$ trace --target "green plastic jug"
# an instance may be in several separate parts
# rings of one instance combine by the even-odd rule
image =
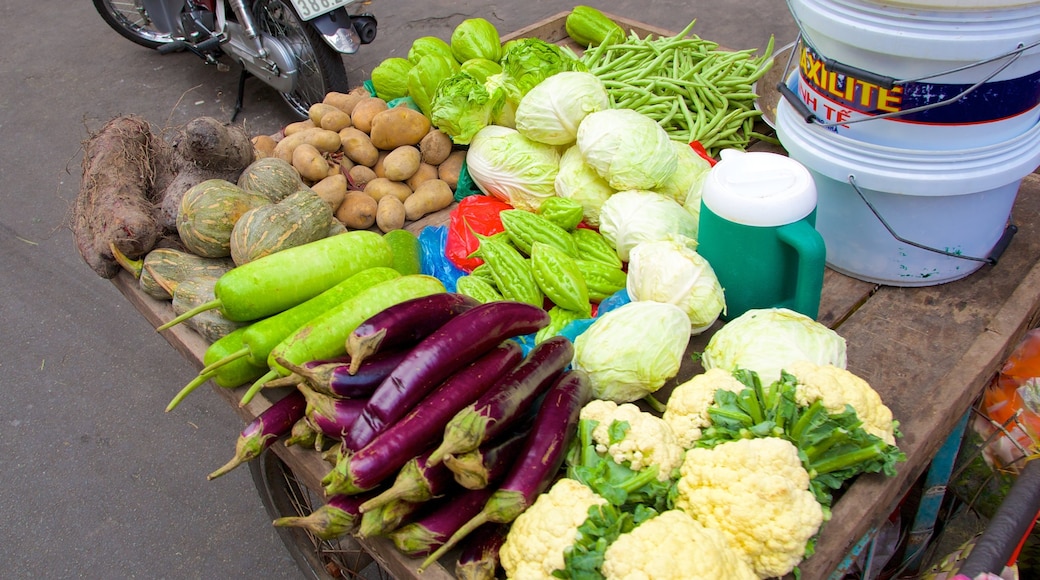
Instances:
[[[730,320],[752,309],[780,307],[793,310],[815,319],[818,315],[825,265],[825,244],[815,225],[817,195],[813,178],[805,167],[793,159],[775,153],[723,150],[720,161],[709,171],[702,188],[697,250],[711,265],[724,290],[726,307],[723,319]]]

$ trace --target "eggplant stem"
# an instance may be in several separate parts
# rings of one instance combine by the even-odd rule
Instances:
[[[157,331],[161,331],[166,330],[189,319],[198,314],[211,310],[219,308],[221,306],[221,302],[218,298],[209,302],[204,303],[194,308],[190,309],[179,315],[162,325],[156,328]]]
[[[359,337],[352,334],[348,337],[346,349],[351,359],[348,370],[349,375],[354,375],[357,371],[364,360],[378,352],[381,344],[387,332],[386,328],[380,330],[370,335]]]

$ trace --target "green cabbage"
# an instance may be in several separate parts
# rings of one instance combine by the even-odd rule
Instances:
[[[724,292],[710,264],[694,250],[695,242],[680,235],[673,239],[640,243],[630,250],[627,280],[627,291],[632,300],[666,302],[679,306],[690,318],[692,334],[700,334],[709,328],[725,310]]]
[[[610,106],[610,99],[606,89],[598,77],[588,72],[564,71],[549,77],[531,89],[519,102],[515,116],[515,128],[527,138],[551,145],[569,145],[575,141],[579,125],[588,114],[606,109]]]
[[[408,73],[407,85],[410,96],[423,114],[429,117],[431,113],[431,106],[440,82],[458,72],[459,64],[449,57],[433,54],[421,57]]]
[[[472,180],[483,193],[496,197],[519,209],[536,211],[544,199],[555,196],[555,181],[559,168],[560,156],[556,148],[527,139],[514,129],[497,125],[488,125],[476,133],[470,143],[466,158],[466,166]]]
[[[451,137],[455,144],[467,145],[478,131],[492,123],[493,100],[484,84],[465,71],[461,71],[449,77],[439,84],[434,98],[431,104],[430,117],[432,124]]]
[[[764,384],[779,380],[784,369],[797,360],[806,360],[821,365],[830,365],[846,368],[846,344],[844,339],[834,331],[803,314],[784,308],[751,309],[726,324],[711,337],[702,355],[702,363],[705,369],[719,368],[732,372],[740,368],[756,372]]]
[[[410,48],[406,59],[415,64],[424,56],[432,54],[454,59],[450,45],[445,41],[437,37],[431,36],[423,36],[414,40]]]
[[[623,261],[628,261],[630,250],[640,243],[671,239],[677,234],[696,241],[699,226],[697,221],[674,200],[661,194],[643,190],[629,190],[616,193],[604,201],[600,208],[600,232],[615,248]]]
[[[677,169],[662,184],[652,190],[674,199],[696,218],[699,219],[701,195],[701,188],[704,180],[711,168],[711,164],[692,149],[688,144],[673,140],[672,143],[677,153]]]
[[[604,202],[616,192],[609,185],[595,170],[586,164],[577,145],[573,145],[564,151],[560,159],[559,171],[555,181],[555,189],[558,197],[570,199],[580,204],[583,209],[583,219],[588,225],[598,228],[600,224],[600,211]]]
[[[596,318],[589,328],[575,339],[575,353],[572,363],[573,368],[583,371],[589,376],[595,398],[609,400],[621,403],[637,401],[657,391],[670,379],[677,375],[690,339],[690,322],[685,312],[673,304],[649,301],[638,301],[625,304]]]
[[[656,121],[632,109],[607,109],[589,114],[582,122],[577,133],[577,142],[587,163],[591,166],[616,190],[651,190],[666,182],[676,170],[678,165],[678,155],[667,133]]]
[[[466,61],[461,64],[461,70],[470,74],[482,83],[486,82],[488,77],[502,72],[501,66],[496,62],[483,58],[473,58]]]
[[[454,29],[450,39],[451,52],[460,64],[472,58],[483,58],[497,62],[502,58],[502,47],[499,32],[493,24],[484,18],[471,18],[463,21]]]
[[[371,79],[377,97],[387,101],[404,97],[409,94],[408,83],[408,74],[414,65],[408,59],[397,57],[391,57],[384,60],[372,70]]]

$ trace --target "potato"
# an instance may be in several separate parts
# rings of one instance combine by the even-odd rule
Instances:
[[[373,164],[372,169],[376,173],[377,177],[386,177],[384,163],[387,156],[389,152],[387,151],[380,150],[376,163]]]
[[[303,178],[308,181],[313,182],[319,181],[328,176],[329,170],[329,164],[320,151],[312,145],[308,143],[302,143],[293,150],[292,157],[292,165]]]
[[[315,127],[321,127],[323,117],[327,114],[335,111],[342,112],[339,109],[332,105],[323,103],[313,103],[308,110],[308,117]]]
[[[377,204],[376,223],[377,227],[384,233],[396,229],[400,229],[404,227],[406,216],[406,212],[403,202],[396,197],[392,196],[385,196],[379,200]]]
[[[456,189],[462,168],[462,165],[465,159],[466,152],[462,150],[458,150],[451,153],[445,161],[438,165],[438,177],[449,185],[453,191]]]
[[[448,207],[454,200],[454,194],[447,182],[439,179],[423,182],[414,193],[404,200],[404,204],[407,220],[414,221],[428,214]]]
[[[341,140],[338,133],[315,127],[288,135],[276,144],[275,151],[275,156],[283,160],[291,163],[293,150],[301,144],[306,143],[311,145],[323,153],[330,153],[339,150],[341,146]]]
[[[338,132],[343,129],[351,126],[352,124],[350,115],[338,109],[331,107],[333,110],[328,112],[321,117],[320,126],[325,129]]]
[[[347,175],[348,181],[353,189],[364,190],[369,182],[377,178],[376,174],[370,167],[363,165],[356,165],[348,170]]]
[[[444,162],[452,151],[453,143],[450,137],[442,131],[433,127],[422,139],[419,143],[419,148],[423,162],[435,166]]]
[[[335,213],[343,202],[347,193],[347,178],[342,174],[331,175],[314,184],[311,188],[317,194],[328,203],[333,213]]]
[[[366,133],[370,133],[372,119],[377,113],[388,110],[388,106],[387,102],[377,97],[367,97],[358,102],[351,113],[351,119],[353,126]]]
[[[371,142],[367,134],[355,127],[347,127],[338,132],[341,143],[342,149],[346,157],[352,161],[361,165],[372,167],[378,159],[379,155],[379,151]]]
[[[377,177],[367,183],[363,191],[377,201],[386,196],[393,196],[403,201],[412,195],[412,190],[404,183],[390,180],[384,177]]]
[[[316,128],[317,126],[311,119],[307,119],[288,124],[284,127],[282,132],[285,137],[302,131],[308,129]]]
[[[438,178],[438,170],[436,166],[424,163],[420,163],[418,170],[410,177],[405,182],[414,192],[420,184],[425,181]]]
[[[335,217],[349,229],[367,229],[374,225],[378,204],[372,197],[363,192],[357,191],[350,191],[346,195],[344,200],[335,213]]]
[[[383,161],[383,169],[385,176],[389,179],[396,181],[405,181],[413,175],[418,169],[420,165],[420,153],[418,148],[410,145],[402,145],[389,152]]]
[[[355,105],[363,99],[371,96],[364,87],[359,86],[348,93],[336,92],[335,91],[327,93],[323,100],[324,103],[332,105],[346,113],[351,114]]]
[[[272,136],[266,135],[257,135],[251,139],[254,149],[254,160],[274,156],[274,149],[277,143]]]
[[[399,106],[376,113],[371,119],[369,134],[376,147],[385,150],[391,150],[404,145],[417,145],[430,131],[431,124],[429,119],[422,113],[405,106]]]

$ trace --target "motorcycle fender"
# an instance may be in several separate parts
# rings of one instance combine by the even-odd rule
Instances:
[[[316,29],[324,40],[336,51],[345,54],[353,54],[357,52],[362,43],[352,24],[351,19],[345,8],[340,8],[324,14],[306,22]]]
[[[165,34],[172,34],[178,31],[179,23],[179,16],[185,5],[185,0],[141,0],[144,10],[153,23],[156,29]]]

